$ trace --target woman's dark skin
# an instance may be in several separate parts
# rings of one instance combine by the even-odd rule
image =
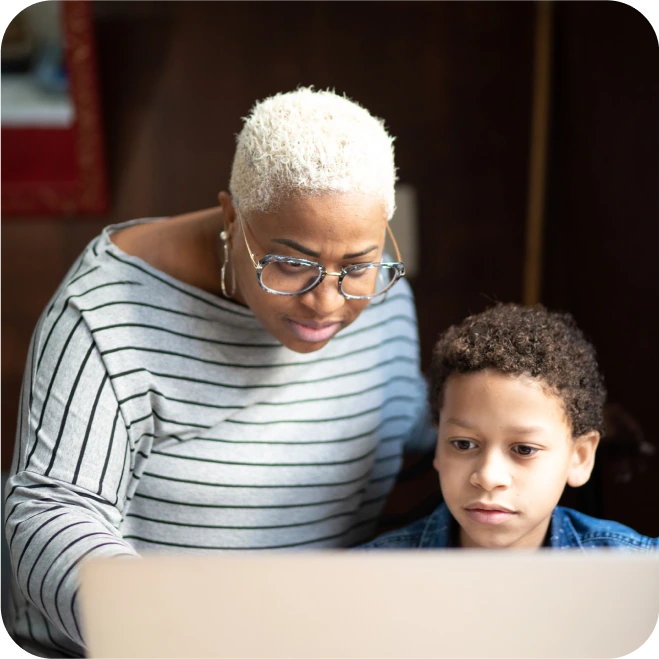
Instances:
[[[277,296],[262,290],[258,283],[253,260],[247,248],[247,240],[256,260],[270,253],[307,258],[320,262],[332,273],[352,263],[377,261],[382,258],[387,217],[379,198],[357,193],[348,193],[290,197],[281,201],[275,211],[244,213],[241,227],[231,196],[224,191],[218,195],[219,207],[177,216],[168,220],[129,227],[112,236],[114,243],[125,252],[140,258],[154,267],[181,281],[217,295],[222,295],[220,282],[223,250],[219,235],[223,227],[229,236],[230,262],[227,271],[227,289],[232,290],[234,273],[236,280],[234,301],[247,306],[270,334],[291,350],[303,353],[313,352],[324,347],[335,333],[351,324],[368,304],[368,300],[348,300],[340,294],[336,277],[329,276],[314,289],[297,296]],[[325,329],[332,335],[320,337],[320,329]]]
[[[199,211],[182,214],[161,222],[153,222],[135,225],[112,234],[111,239],[122,251],[141,259],[155,268],[183,282],[214,294],[221,295],[220,278],[220,271],[222,263],[218,236],[223,226],[223,212],[220,206]]]

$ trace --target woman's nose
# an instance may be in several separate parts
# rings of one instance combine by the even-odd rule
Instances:
[[[316,288],[298,297],[305,306],[311,309],[319,316],[328,317],[345,305],[346,299],[340,292],[338,286],[338,281],[336,277],[327,276]]]
[[[511,476],[506,459],[502,456],[495,453],[489,453],[484,456],[472,473],[470,479],[471,484],[488,491],[498,488],[506,488],[510,486],[511,480]]]

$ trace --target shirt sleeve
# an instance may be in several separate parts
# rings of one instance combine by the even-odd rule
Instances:
[[[77,602],[77,574],[81,562],[90,557],[137,556],[135,550],[122,538],[119,528],[135,461],[135,448],[131,445],[113,387],[91,334],[79,313],[69,308],[56,317],[43,319],[34,336],[23,381],[16,442],[11,473],[6,486],[5,524],[14,578],[22,596],[44,616],[47,625],[60,638],[71,639],[75,645],[83,645]],[[36,636],[28,617],[26,630],[15,630],[27,638]],[[49,640],[34,638],[35,642]]]
[[[410,288],[411,303],[411,325],[413,329],[413,337],[417,341],[416,372],[416,398],[415,421],[406,439],[405,446],[405,453],[412,454],[421,454],[428,453],[434,450],[437,440],[437,431],[433,424],[430,411],[428,383],[421,370],[421,365],[417,316],[415,310],[414,297]]]

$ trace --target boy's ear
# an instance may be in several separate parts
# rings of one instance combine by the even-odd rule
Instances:
[[[593,430],[574,439],[575,444],[570,466],[568,472],[567,484],[573,487],[578,487],[584,485],[589,479],[594,465],[596,450],[600,440],[600,436],[599,432]]]

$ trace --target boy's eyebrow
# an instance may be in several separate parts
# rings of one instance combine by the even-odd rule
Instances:
[[[302,245],[292,240],[283,238],[272,239],[272,242],[281,244],[289,247],[301,253],[312,257],[319,258],[321,254]],[[363,256],[377,249],[377,245],[374,245],[358,252],[352,253],[347,253],[343,255],[344,260]]]
[[[541,426],[534,425],[526,426],[518,426],[506,426],[505,431],[514,434],[530,434],[543,431],[545,429]],[[469,430],[477,430],[471,425],[465,421],[455,417],[449,417],[446,422]]]
[[[512,433],[517,434],[531,434],[536,432],[540,432],[544,430],[543,426],[509,426],[506,430]]]
[[[450,417],[445,421],[448,423],[462,427],[466,429],[473,430],[474,428],[466,422],[459,419],[455,417]]]

